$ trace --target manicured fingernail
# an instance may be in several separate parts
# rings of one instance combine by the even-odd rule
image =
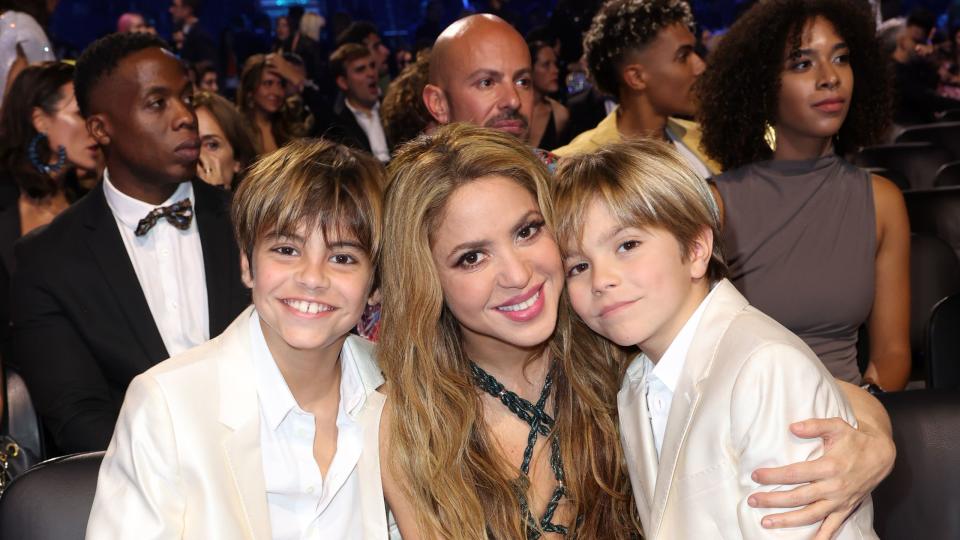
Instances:
[[[755,498],[755,497],[752,496],[748,498],[748,505],[752,507],[756,507],[757,506],[757,502]]]
[[[756,482],[759,482],[758,474],[755,470],[751,475],[751,479]]]
[[[772,518],[764,518],[762,521],[762,526],[766,528],[770,528],[774,526],[775,522]]]

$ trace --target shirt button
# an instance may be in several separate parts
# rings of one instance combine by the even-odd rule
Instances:
[[[307,489],[307,493],[312,494],[314,493],[315,489],[313,486],[309,486]]]

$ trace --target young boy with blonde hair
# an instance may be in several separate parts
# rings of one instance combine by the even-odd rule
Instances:
[[[243,280],[252,290],[253,303],[217,338],[157,365],[133,380],[128,390],[116,429],[102,465],[86,538],[280,539],[291,538],[386,539],[388,532],[379,470],[378,431],[384,396],[376,390],[384,381],[372,355],[372,344],[348,333],[357,323],[375,288],[374,266],[380,247],[384,170],[373,158],[328,141],[293,141],[255,164],[236,193],[231,206],[235,235],[240,247]]]
[[[642,353],[626,366],[618,401],[621,435],[639,514],[647,539],[698,538],[811,538],[820,524],[771,531],[761,527],[761,519],[772,511],[748,505],[750,493],[779,487],[761,486],[750,477],[755,469],[814,459],[823,454],[823,441],[792,436],[788,425],[801,419],[839,417],[854,424],[854,413],[829,373],[805,343],[771,318],[752,307],[727,279],[719,239],[719,212],[707,184],[695,174],[675,150],[658,141],[644,140],[604,147],[592,154],[568,158],[560,167],[555,191],[557,232],[564,254],[568,296],[580,322],[620,347],[638,347]],[[869,496],[842,526],[837,539],[877,538],[872,529],[872,505]]]

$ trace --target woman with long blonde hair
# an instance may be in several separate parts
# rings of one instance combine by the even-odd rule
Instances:
[[[388,384],[381,439],[384,490],[404,538],[512,538],[568,537],[618,539],[637,535],[639,528],[620,447],[615,415],[618,378],[615,361],[602,351],[586,347],[592,340],[576,340],[567,309],[560,309],[563,271],[553,236],[547,169],[520,140],[500,132],[466,125],[450,125],[404,146],[390,165],[382,259],[383,323],[378,356]]]

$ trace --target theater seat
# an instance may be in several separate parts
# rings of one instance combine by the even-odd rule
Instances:
[[[960,257],[960,187],[949,187],[936,189],[907,191],[903,193],[906,204],[910,222],[911,232],[929,235],[938,237],[950,244],[955,253]]]
[[[911,142],[867,147],[853,155],[853,162],[857,165],[864,168],[874,168],[878,167],[898,171],[906,177],[913,189],[925,189],[932,188],[935,176],[940,167],[944,164],[955,160],[948,151],[939,146],[926,142]]]
[[[960,293],[956,293],[942,300],[933,308],[927,328],[926,337],[926,383],[928,388],[960,390]]]
[[[955,186],[960,186],[960,160],[943,165],[938,171],[935,177],[934,184],[935,188]]]
[[[951,154],[954,160],[960,160],[960,122],[940,122],[931,124],[919,125],[908,127],[896,138],[896,143],[915,142],[929,142],[941,147]]]
[[[910,276],[911,293],[910,304],[910,335],[914,369],[918,370],[926,365],[926,329],[933,307],[943,299],[960,291],[960,261],[947,243],[939,238],[927,235],[913,234],[911,238],[911,253]]]
[[[897,452],[893,471],[873,492],[875,530],[883,540],[960,539],[960,429],[960,392],[933,390],[918,390],[883,394],[880,398],[890,415]]]
[[[104,453],[100,451],[66,456],[52,459],[44,462],[15,479],[0,498],[0,539],[55,540],[83,540],[87,522],[93,502],[99,469]]]

